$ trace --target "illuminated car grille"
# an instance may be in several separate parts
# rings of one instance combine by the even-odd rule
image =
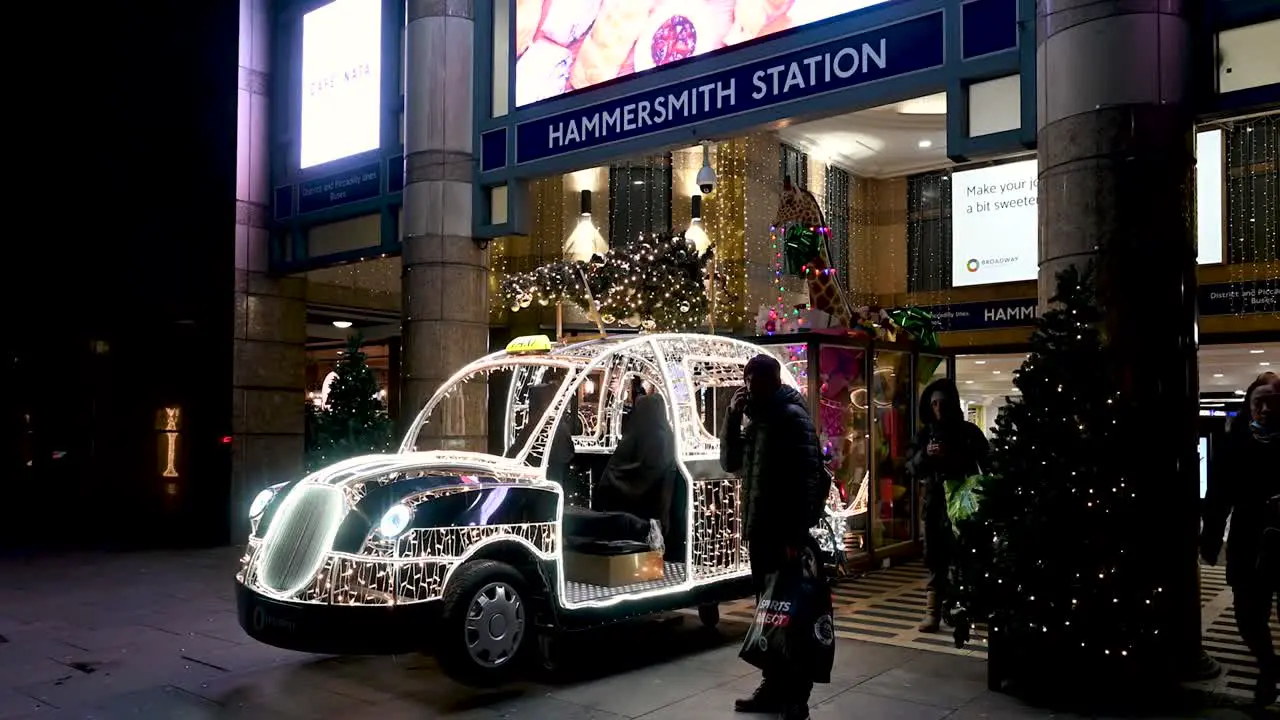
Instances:
[[[330,487],[318,485],[303,485],[296,488],[286,497],[272,522],[260,560],[260,580],[264,587],[274,592],[290,594],[303,588],[310,582],[323,563],[343,516],[344,504],[342,494]]]

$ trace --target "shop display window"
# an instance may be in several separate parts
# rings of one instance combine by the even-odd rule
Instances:
[[[851,561],[878,562],[877,552],[909,547],[922,537],[917,521],[918,493],[905,468],[914,429],[914,410],[920,390],[932,379],[947,374],[945,358],[937,355],[917,355],[910,346],[849,338],[841,334],[815,332],[799,335],[764,337],[753,340],[781,361],[793,374],[805,394],[834,484],[830,528]]]
[[[911,357],[909,353],[896,351],[877,351],[874,356],[874,366],[866,410],[872,414],[872,450],[874,461],[877,502],[873,512],[872,541],[877,549],[911,541],[913,537],[913,501],[912,484],[905,468],[913,433],[911,418],[914,396],[911,378]]]

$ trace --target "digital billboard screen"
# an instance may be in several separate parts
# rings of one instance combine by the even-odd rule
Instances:
[[[306,14],[302,23],[300,142],[300,168],[308,168],[379,148],[380,142],[382,0],[336,0]]]
[[[951,190],[952,234],[952,286],[959,287],[1035,279],[1038,273],[1037,161],[1033,159],[953,173]]]
[[[516,0],[516,103],[522,106],[710,52],[883,3],[888,0]]]
[[[959,287],[1031,280],[1038,278],[1038,168],[1036,159],[953,172],[951,180],[952,246],[952,286]],[[1212,129],[1198,132],[1196,165],[1198,262],[1203,265],[1221,263],[1223,259],[1224,171],[1223,135],[1221,130]]]

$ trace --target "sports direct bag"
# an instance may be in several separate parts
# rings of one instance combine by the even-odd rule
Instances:
[[[833,611],[830,591],[819,575],[813,550],[806,547],[781,570],[770,575],[759,601],[755,617],[739,656],[749,664],[766,671],[784,669],[787,674],[794,673],[818,683],[829,683],[834,660],[834,640]]]

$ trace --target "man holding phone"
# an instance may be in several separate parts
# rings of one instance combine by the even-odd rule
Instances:
[[[823,462],[818,439],[803,396],[797,390],[782,383],[780,363],[770,355],[761,354],[749,360],[744,371],[744,386],[734,393],[721,435],[721,465],[726,472],[742,475],[744,532],[749,548],[752,574],[757,593],[762,592],[768,576],[779,569],[791,554],[811,542],[809,531],[819,520],[814,511],[823,507],[830,485],[821,471]],[[735,702],[736,711],[746,713],[777,713],[787,720],[804,720],[809,717],[808,703],[813,683],[805,677],[766,672],[761,685],[751,697]]]

